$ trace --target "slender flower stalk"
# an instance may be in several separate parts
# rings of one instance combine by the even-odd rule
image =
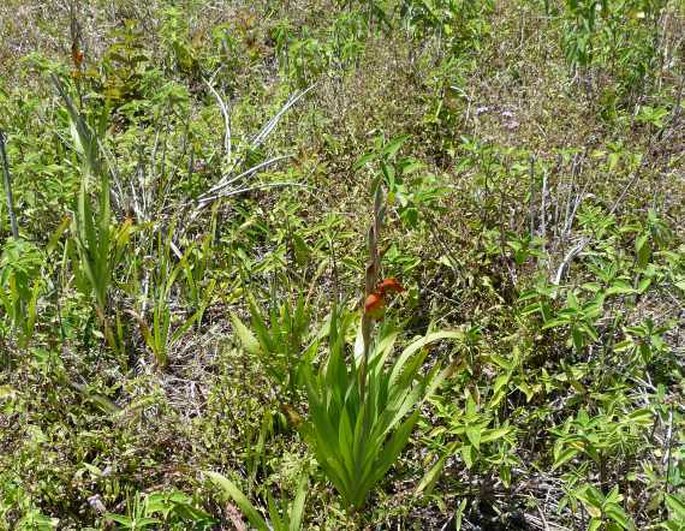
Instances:
[[[369,258],[366,269],[365,284],[365,302],[375,294],[380,267],[380,253],[378,249],[379,238],[385,212],[384,197],[381,181],[379,178],[375,184],[373,223],[369,230],[368,239]],[[368,361],[374,318],[373,313],[364,311],[361,325],[362,331],[363,349],[359,372],[360,394],[363,402],[365,396]]]

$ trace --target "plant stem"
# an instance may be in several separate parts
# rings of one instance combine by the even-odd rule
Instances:
[[[378,276],[380,269],[380,254],[378,248],[379,237],[382,226],[384,212],[382,183],[380,178],[376,180],[374,187],[374,218],[373,223],[369,230],[368,238],[369,260],[367,264],[365,279],[365,298],[375,291],[378,280]],[[363,402],[365,396],[366,380],[366,376],[373,323],[373,317],[364,311],[362,318],[363,354],[359,370],[359,381],[360,397]]]
[[[12,234],[15,239],[19,238],[18,226],[13,207],[13,198],[11,184],[11,179],[8,161],[5,148],[6,137],[4,132],[0,129],[0,155],[2,159],[4,179],[4,184],[6,199]]]

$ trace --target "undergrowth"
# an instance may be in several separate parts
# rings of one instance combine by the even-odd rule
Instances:
[[[685,525],[685,230],[683,90],[685,79],[685,9],[676,0],[318,0],[311,2],[221,2],[29,3],[9,0],[0,7],[0,170],[3,175],[0,233],[0,526],[4,529],[603,529],[683,529]]]

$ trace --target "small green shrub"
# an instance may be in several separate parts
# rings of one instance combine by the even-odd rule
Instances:
[[[348,337],[354,322],[354,315],[334,309],[328,324],[328,352],[317,371],[310,368],[304,370],[309,409],[309,420],[303,427],[303,434],[315,453],[318,462],[348,507],[358,509],[362,507],[371,489],[382,479],[393,465],[407,443],[419,416],[418,406],[432,390],[441,377],[439,363],[422,375],[422,365],[428,354],[427,345],[440,340],[460,338],[458,332],[435,332],[410,342],[397,357],[393,359],[394,347],[400,333],[388,331],[382,334],[369,352],[365,376],[360,379],[361,361],[351,353]]]

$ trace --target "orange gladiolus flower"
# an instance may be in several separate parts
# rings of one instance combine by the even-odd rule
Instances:
[[[76,69],[80,69],[82,64],[84,60],[84,51],[80,49],[75,42],[72,46],[71,54],[73,63]]]
[[[386,302],[385,297],[387,293],[391,292],[400,293],[404,291],[403,287],[396,279],[391,277],[392,278],[386,278],[377,285],[376,291],[368,295],[364,304],[364,312],[375,319],[380,320],[382,317],[385,307]]]
[[[386,293],[391,292],[401,293],[404,292],[404,288],[394,277],[390,277],[383,280],[378,284],[377,288],[377,292],[383,295]]]
[[[377,292],[367,295],[364,306],[364,312],[370,315],[375,318],[379,318],[382,314],[385,306],[385,301],[383,295]]]

